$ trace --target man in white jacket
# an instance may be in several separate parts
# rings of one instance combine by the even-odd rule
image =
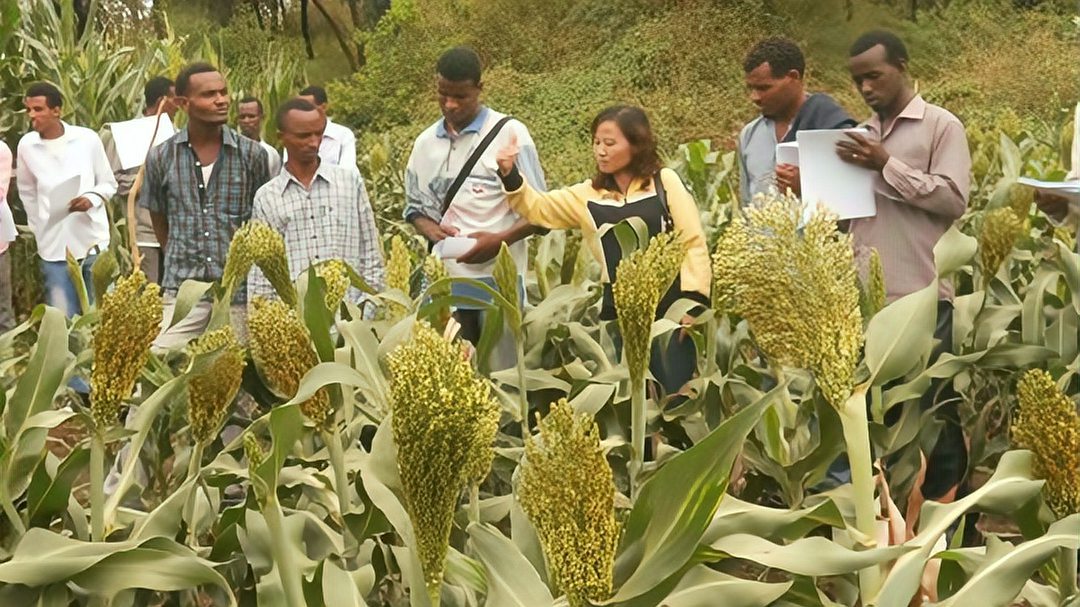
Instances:
[[[90,270],[98,253],[108,247],[110,236],[106,202],[116,193],[117,185],[100,138],[93,130],[65,123],[61,119],[63,99],[59,90],[49,83],[34,83],[27,90],[24,101],[33,130],[22,137],[18,145],[16,176],[19,194],[27,213],[28,223],[36,238],[44,281],[46,303],[61,310],[69,317],[81,312],[79,297],[68,271],[66,257],[69,252],[80,264],[88,296],[93,298]]]

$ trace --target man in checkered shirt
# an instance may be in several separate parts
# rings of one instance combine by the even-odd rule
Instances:
[[[254,198],[253,220],[264,221],[284,236],[289,267],[294,279],[312,266],[331,259],[343,260],[355,269],[368,284],[379,291],[384,287],[384,264],[373,212],[363,181],[357,171],[320,161],[320,144],[327,121],[315,105],[300,97],[284,102],[277,110],[276,123],[280,140],[287,151],[287,160],[282,172],[259,189]],[[273,296],[274,290],[261,271],[256,268],[248,275],[248,296]],[[357,303],[362,296],[357,289],[350,289],[349,297]]]

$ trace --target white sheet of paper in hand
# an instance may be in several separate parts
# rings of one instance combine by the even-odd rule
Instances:
[[[471,250],[476,243],[475,239],[466,237],[447,237],[434,246],[433,251],[437,256],[443,259],[456,259]]]
[[[122,168],[126,170],[143,165],[147,151],[151,146],[151,139],[155,147],[172,137],[176,131],[167,114],[161,114],[155,137],[154,132],[156,123],[155,116],[149,116],[122,122],[111,123],[110,126],[116,147],[117,154]]]
[[[1061,196],[1069,200],[1070,206],[1075,207],[1080,207],[1080,180],[1075,180],[1056,182],[1044,181],[1026,177],[1019,177],[1017,183],[1031,187],[1041,192]]]
[[[80,196],[82,175],[73,175],[59,182],[52,187],[45,196],[45,202],[49,218],[45,225],[49,227],[67,218],[70,214],[69,207],[71,201]]]
[[[795,142],[784,142],[777,144],[775,156],[776,160],[776,165],[786,164],[799,166],[799,145],[797,141]]]
[[[807,205],[808,215],[816,209],[819,202],[837,214],[841,219],[876,216],[876,205],[874,197],[874,186],[875,172],[841,160],[836,151],[836,143],[850,139],[847,132],[866,133],[864,129],[843,129],[839,130],[811,130],[799,131],[796,135],[799,148],[802,199]]]

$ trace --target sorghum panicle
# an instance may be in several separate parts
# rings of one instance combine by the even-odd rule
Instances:
[[[188,345],[187,354],[193,360],[199,355],[218,352],[218,356],[203,368],[193,369],[188,386],[188,414],[192,435],[197,442],[207,443],[213,440],[228,414],[231,405],[241,385],[242,373],[246,364],[243,347],[238,343],[232,328],[227,326],[204,334]]]
[[[491,395],[489,384],[477,374],[468,361],[460,344],[447,341],[425,322],[414,324],[412,339],[394,349],[389,358],[393,435],[397,445],[397,460],[404,496],[404,501],[415,531],[418,554],[429,590],[441,584],[453,517],[462,489],[471,483],[477,483],[487,475],[494,454],[493,443],[498,426],[499,410]]]
[[[777,363],[811,370],[826,399],[835,407],[841,406],[851,394],[863,336],[858,287],[851,236],[837,232],[835,217],[818,209],[800,230],[803,207],[793,196],[772,194],[758,197],[744,214],[736,214],[720,240],[713,258],[717,296],[724,309],[739,315],[748,321],[757,344],[765,354]]]
[[[144,274],[137,269],[133,274],[118,279],[113,290],[102,295],[100,305],[100,322],[93,332],[94,358],[91,373],[91,406],[94,419],[99,428],[104,429],[118,422],[120,404],[131,396],[136,381],[150,354],[150,346],[159,333],[162,320],[162,299],[158,285],[148,282]]]
[[[539,436],[534,436],[525,443],[525,456],[521,465],[517,497],[537,532],[557,585],[566,595],[572,607],[583,607],[591,601],[602,601],[611,594],[613,582],[613,569],[620,529],[615,517],[614,501],[615,487],[612,472],[600,443],[598,427],[589,416],[576,414],[566,400],[562,399],[553,405],[549,414],[538,422]]]
[[[1024,223],[1011,208],[1005,207],[987,211],[983,216],[983,224],[979,239],[979,251],[983,274],[983,283],[984,289],[996,274],[1005,260],[1012,251],[1017,240],[1021,235],[1024,229]]]
[[[285,398],[294,397],[304,375],[319,363],[309,332],[294,309],[280,301],[257,298],[253,301],[248,320],[251,354],[261,375],[276,393]],[[331,405],[328,391],[325,387],[320,389],[309,399],[300,404],[301,411],[318,426],[323,427],[331,418]]]
[[[1075,403],[1057,387],[1051,375],[1042,369],[1033,369],[1026,372],[1018,382],[1019,412],[1012,425],[1012,441],[1015,446],[1033,451],[1035,458],[1035,474],[1046,481],[1043,490],[1046,502],[1059,518],[1080,512],[1080,420]]]
[[[328,309],[335,312],[342,302],[351,283],[349,272],[345,262],[339,259],[332,259],[319,264],[315,268],[317,276],[323,279],[326,285],[325,292],[325,302]]]
[[[616,279],[612,287],[618,322],[623,340],[624,355],[633,381],[643,377],[647,368],[651,329],[660,300],[673,281],[682,264],[685,254],[685,247],[678,232],[663,232],[652,238],[646,248],[635,251],[621,260],[617,266]]]

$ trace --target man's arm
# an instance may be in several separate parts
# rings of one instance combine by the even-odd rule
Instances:
[[[385,287],[385,276],[384,261],[374,212],[369,199],[363,179],[359,177],[357,191],[357,208],[359,225],[361,234],[359,267],[355,268],[369,286],[378,291],[382,291]]]
[[[162,177],[164,162],[162,149],[165,145],[152,150],[144,166],[142,187],[139,193],[138,205],[150,211],[151,224],[157,240],[164,252],[166,248],[169,234],[169,227],[167,197]]]
[[[19,195],[27,215],[27,220],[30,228],[37,236],[41,220],[37,192],[37,180],[30,168],[28,146],[19,145],[17,149],[16,173],[16,184]]]
[[[356,147],[357,143],[355,135],[351,129],[341,124],[343,137],[341,147],[339,165],[358,172]]]
[[[426,193],[419,183],[419,178],[414,168],[415,147],[406,169],[405,182],[405,194],[406,202],[402,217],[413,226],[415,230],[431,243],[436,243],[453,234],[438,223],[429,214],[434,203],[430,199],[430,195]]]

